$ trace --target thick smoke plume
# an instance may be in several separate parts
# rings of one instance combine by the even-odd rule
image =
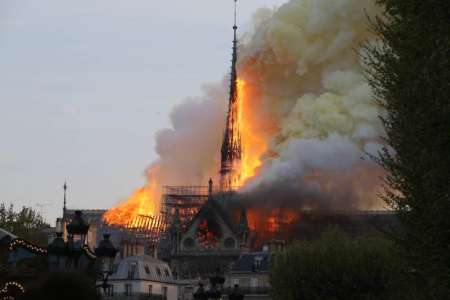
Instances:
[[[370,38],[367,17],[378,12],[373,0],[292,0],[276,9],[260,9],[254,16],[251,31],[244,34],[240,40],[238,76],[244,79],[248,88],[245,106],[252,108],[244,110],[246,123],[250,124],[242,136],[253,141],[246,141],[245,155],[258,155],[262,163],[255,177],[247,181],[240,194],[251,203],[270,206],[277,205],[311,208],[336,209],[368,209],[380,207],[376,196],[380,183],[378,178],[383,172],[366,157],[365,152],[375,153],[380,147],[379,136],[384,134],[378,116],[384,113],[373,101],[370,89],[363,76],[358,54],[363,41]],[[195,184],[205,185],[210,176],[217,180],[220,160],[219,152],[225,121],[227,99],[226,80],[219,84],[206,87],[201,97],[188,100],[173,109],[171,116],[172,128],[161,130],[156,136],[158,159],[149,169],[148,175],[160,185]]]
[[[219,152],[225,121],[227,100],[226,82],[218,84],[208,84],[203,86],[203,95],[195,98],[188,98],[179,105],[174,107],[170,115],[171,127],[158,131],[156,135],[156,152],[160,158],[147,168],[147,175],[149,182],[155,181],[159,188],[154,196],[156,201],[160,198],[162,185],[206,185],[210,177],[216,178],[220,162]]]
[[[349,209],[370,209],[378,206],[376,195],[380,183],[378,179],[382,171],[369,160],[364,160],[365,152],[375,153],[379,147],[379,137],[384,133],[378,117],[384,112],[373,102],[370,89],[363,76],[358,54],[362,42],[369,39],[367,16],[377,12],[373,0],[344,0],[338,1],[316,0],[293,0],[274,11],[262,10],[255,17],[254,28],[242,50],[242,76],[260,91],[265,113],[270,110],[277,126],[276,133],[269,141],[267,155],[258,176],[244,188],[244,193],[253,200],[259,199],[301,205],[307,208]]]
[[[161,183],[186,185],[205,184],[210,176],[218,172],[219,159],[218,155],[223,133],[224,122],[226,114],[226,100],[227,96],[226,91],[221,85],[207,85],[203,87],[204,95],[200,97],[188,99],[173,109],[170,115],[172,128],[160,130],[156,135],[156,149],[159,159],[156,163],[159,167],[159,171],[157,177]]]

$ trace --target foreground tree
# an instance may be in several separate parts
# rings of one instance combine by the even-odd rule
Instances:
[[[385,15],[373,21],[374,28],[383,43],[367,45],[366,61],[368,65],[369,80],[378,101],[386,110],[387,114],[383,119],[386,131],[386,142],[393,150],[385,150],[378,159],[381,164],[388,172],[386,180],[386,202],[397,211],[404,230],[397,233],[396,238],[403,247],[405,256],[409,258],[413,277],[423,289],[426,299],[444,299],[449,296],[450,274],[450,0],[377,0],[385,9]]]
[[[8,207],[3,203],[0,206],[0,227],[18,236],[27,240],[38,244],[42,246],[47,246],[47,235],[43,231],[50,226],[45,223],[41,215],[31,208],[26,207],[22,207],[22,210],[15,212],[13,204]]]
[[[54,273],[45,279],[43,283],[39,282],[35,288],[29,290],[21,297],[17,300],[58,300],[62,299],[67,300],[100,300],[101,298],[97,293],[95,286],[95,281],[84,275],[72,273]]]
[[[285,253],[277,257],[276,261],[272,266],[271,272],[272,298],[279,300],[315,300],[392,299],[403,299],[405,292],[403,277],[403,265],[396,257],[396,249],[393,243],[380,237],[364,237],[356,239],[351,239],[341,232],[336,230],[332,230],[323,234],[320,239],[308,242],[299,242],[288,248]]]

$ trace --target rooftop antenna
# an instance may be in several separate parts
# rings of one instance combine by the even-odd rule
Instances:
[[[64,195],[63,210],[63,218],[65,217],[66,213],[67,196],[66,193],[67,195],[67,184],[65,180],[63,187]]]
[[[43,217],[44,208],[52,205],[52,203],[43,203],[37,202],[36,205],[38,207],[40,216]]]

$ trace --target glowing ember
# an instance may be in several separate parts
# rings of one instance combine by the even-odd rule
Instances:
[[[276,233],[298,222],[300,215],[299,211],[291,209],[286,209],[276,208],[269,211],[265,211],[264,209],[250,208],[248,212],[249,227],[253,230],[262,233]]]
[[[147,185],[135,191],[131,197],[130,197],[124,202],[115,207],[108,210],[103,216],[103,220],[110,225],[126,226],[133,227],[138,225],[134,222],[137,222],[139,216],[146,216],[155,217],[159,209],[159,201],[156,201],[156,192],[157,186],[155,180],[151,180]]]
[[[220,230],[220,226],[212,220],[204,219],[199,223],[196,234],[197,240],[202,247],[206,249],[213,249],[218,247],[222,234]]]

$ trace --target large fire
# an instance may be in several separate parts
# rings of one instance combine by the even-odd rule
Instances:
[[[255,107],[260,105],[261,98],[257,90],[241,78],[237,79],[238,93],[238,99],[239,111],[238,120],[241,133],[243,149],[243,156],[241,168],[241,186],[244,186],[257,176],[260,168],[263,162],[262,160],[268,149],[268,141],[276,129],[269,116],[259,116],[255,114]],[[250,229],[264,235],[268,235],[275,234],[286,227],[295,223],[299,220],[300,216],[297,210],[289,209],[283,209],[279,208],[267,209],[253,207],[248,209],[248,218]]]
[[[292,209],[275,208],[270,210],[266,210],[262,208],[253,208],[248,211],[248,220],[250,229],[262,233],[275,233],[283,229],[283,227],[291,225],[295,223],[299,220],[300,216],[298,212]]]
[[[268,148],[267,142],[272,134],[273,126],[270,122],[270,118],[263,118],[255,114],[255,106],[260,105],[261,100],[258,91],[254,88],[242,78],[237,78],[237,93],[238,117],[236,121],[235,128],[239,128],[241,136],[241,140],[243,148],[243,154],[240,166],[240,186],[243,187],[257,175],[262,164],[262,159]],[[160,207],[160,199],[157,190],[158,190],[157,179],[154,175],[158,172],[150,172],[152,176],[147,185],[137,190],[124,202],[106,212],[103,218],[108,224],[128,227],[139,226],[136,223],[140,216],[157,217]],[[275,233],[284,225],[294,223],[299,217],[295,212],[277,209],[270,211],[265,211],[255,208],[250,208],[248,214],[251,229],[258,232]]]
[[[259,135],[260,129],[254,117],[254,105],[258,105],[254,90],[243,79],[237,78],[237,94],[238,100],[237,102],[239,115],[237,121],[236,128],[240,128],[242,145],[243,145],[243,157],[240,167],[241,181],[239,186],[243,186],[249,180],[256,175],[258,169],[262,163],[261,158],[267,147],[266,140],[263,135]],[[139,216],[147,216],[154,217],[158,214],[160,206],[160,201],[158,193],[157,178],[154,177],[157,172],[149,172],[153,176],[147,185],[135,191],[127,200],[115,207],[108,210],[103,217],[104,221],[111,225],[128,226],[133,226]]]
[[[140,216],[145,216],[154,218],[157,214],[159,210],[159,201],[157,197],[157,185],[155,180],[153,178],[148,184],[134,192],[127,200],[115,207],[108,210],[103,216],[104,221],[111,225],[125,226],[132,227],[138,226],[137,222]]]
[[[237,78],[237,93],[238,117],[236,121],[235,127],[240,129],[242,146],[243,146],[243,155],[240,167],[240,186],[242,187],[257,175],[259,169],[262,164],[262,158],[268,147],[267,142],[270,131],[270,120],[265,119],[261,120],[254,112],[255,106],[259,105],[260,99],[257,90],[255,89],[242,78]],[[157,178],[154,177],[157,172],[150,172],[152,175],[148,184],[137,190],[124,202],[106,212],[103,217],[104,221],[112,225],[125,226],[129,227],[138,226],[137,221],[140,216],[155,217],[158,215],[160,207],[160,200],[158,192]],[[250,222],[253,230],[261,230],[263,227],[270,232],[275,232],[280,225],[279,222],[280,211],[275,211],[272,213],[262,213],[252,209],[249,213]]]
[[[238,118],[239,126],[241,133],[241,140],[243,147],[243,155],[240,173],[241,182],[239,186],[244,186],[246,182],[257,174],[258,169],[262,163],[262,155],[267,151],[267,143],[259,128],[254,118],[254,106],[258,104],[257,98],[251,95],[256,93],[250,88],[252,87],[239,77],[237,80],[237,92],[239,113]]]
[[[239,62],[236,66],[237,53],[233,53],[231,80],[235,79],[237,66],[239,76],[236,80],[236,89],[232,86],[233,105],[237,105],[237,119],[232,121],[232,128],[238,128],[240,133],[232,138],[240,138],[241,151],[236,167],[232,164],[233,176],[232,187],[254,187],[258,195],[264,192],[266,187],[275,193],[284,186],[280,183],[299,183],[297,187],[301,189],[304,183],[313,191],[323,194],[334,204],[335,196],[352,205],[359,206],[359,200],[367,203],[368,193],[377,183],[371,166],[356,161],[360,149],[369,152],[379,146],[384,131],[378,117],[384,111],[371,100],[373,96],[361,71],[360,63],[354,56],[362,42],[370,37],[366,24],[366,11],[373,17],[379,10],[368,1],[348,1],[350,5],[341,5],[329,0],[323,7],[330,14],[319,14],[315,6],[297,4],[309,2],[298,0],[287,3],[271,14],[258,17],[253,31],[239,48]],[[224,100],[221,104],[217,98],[224,90],[207,88],[203,97],[189,105],[178,107],[171,116],[172,126],[160,134],[156,144],[160,154],[161,175],[156,178],[157,185],[164,184],[206,183],[211,175],[217,183],[221,132]],[[142,215],[156,217],[159,213],[160,199],[154,182],[137,191],[124,203],[108,211],[104,218],[109,224],[126,225]],[[279,210],[284,199],[270,199],[270,208],[250,207],[247,212],[254,231],[278,232],[284,224],[296,223],[300,215],[294,207]],[[311,31],[311,21],[320,20],[321,25]],[[342,176],[334,170],[346,167],[348,175]],[[364,170],[368,170],[365,180],[353,181],[353,176],[364,177]],[[298,193],[295,188],[288,196],[294,199]],[[257,205],[264,206],[264,199],[258,199]],[[314,173],[314,169],[320,169],[323,174]],[[354,199],[348,200],[345,194],[350,194]],[[356,170],[356,165],[361,165],[362,171]],[[232,50],[237,51],[235,39]],[[357,153],[343,151],[348,148]],[[302,151],[306,147],[311,147],[309,151]],[[335,30],[337,24],[341,30]]]

